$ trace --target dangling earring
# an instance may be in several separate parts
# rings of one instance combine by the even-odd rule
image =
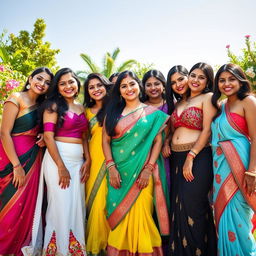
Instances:
[[[26,88],[28,91],[31,87],[31,85],[29,84],[28,85],[27,83]]]
[[[77,98],[78,94],[78,92],[76,92],[74,96],[74,98]]]
[[[92,98],[90,98],[89,102],[91,102],[89,103],[93,102]]]
[[[124,100],[123,99],[123,98],[120,94],[120,101]]]

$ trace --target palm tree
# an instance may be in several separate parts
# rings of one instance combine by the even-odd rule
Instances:
[[[111,55],[108,51],[105,55],[103,59],[103,67],[101,68],[95,64],[95,63],[88,54],[82,53],[80,55],[87,65],[88,69],[85,71],[78,71],[77,74],[81,80],[84,80],[88,74],[93,73],[100,73],[106,76],[106,77],[110,77],[111,74],[115,72],[121,72],[125,70],[130,69],[135,65],[137,64],[137,60],[131,59],[125,61],[118,66],[116,66],[116,60],[120,52],[120,48],[116,48]]]

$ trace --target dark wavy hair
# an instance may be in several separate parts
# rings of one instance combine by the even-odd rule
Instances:
[[[109,80],[112,84],[113,82],[113,80],[114,78],[119,76],[120,72],[117,72],[113,73],[109,78]]]
[[[88,88],[90,80],[94,79],[98,79],[103,85],[105,88],[107,93],[103,100],[102,108],[99,110],[96,116],[100,126],[102,126],[105,115],[105,111],[106,105],[109,99],[109,94],[112,84],[104,75],[97,73],[90,73],[84,83],[84,106],[89,108],[93,107],[96,103],[95,100],[90,97],[88,90]]]
[[[169,71],[167,75],[166,92],[166,99],[168,107],[168,114],[171,115],[175,108],[175,103],[180,101],[182,98],[183,97],[179,94],[173,91],[171,81],[171,77],[176,73],[178,73],[184,76],[188,77],[189,74],[187,69],[184,66],[180,65],[175,65],[177,66],[173,66]],[[189,93],[189,90],[188,91]]]
[[[61,127],[63,123],[64,119],[65,112],[68,110],[68,106],[67,102],[64,97],[60,94],[58,88],[58,84],[62,76],[66,74],[70,73],[72,77],[76,80],[78,87],[78,93],[80,92],[81,84],[76,74],[69,68],[63,68],[59,70],[58,70],[55,75],[53,80],[52,81],[51,86],[47,93],[47,98],[43,103],[39,109],[40,121],[40,125],[42,128],[43,124],[43,114],[46,109],[50,112],[56,112],[57,114],[57,127]]]
[[[130,77],[135,80],[138,84],[140,88],[140,101],[142,97],[141,93],[143,92],[143,88],[141,82],[135,73],[131,71],[124,71],[119,74],[119,75],[117,80],[113,88],[112,87],[111,100],[108,104],[106,110],[106,117],[105,124],[107,133],[110,137],[115,135],[115,128],[123,110],[126,105],[126,104],[125,100],[121,97],[120,90],[120,86],[123,79],[127,77]]]
[[[50,77],[52,82],[54,76],[50,69],[46,67],[40,67],[36,69],[29,75],[29,76],[22,90],[24,92],[29,90],[26,88],[29,83],[29,79],[30,77],[32,78],[36,75],[40,73],[44,72],[48,74]],[[46,94],[40,95],[39,96],[36,101],[36,102],[40,104],[45,100],[47,93],[46,91]],[[48,92],[49,90],[51,86],[51,84],[48,89]]]
[[[162,83],[165,90],[166,84],[166,80],[163,74],[158,70],[150,70],[146,72],[143,77],[142,82],[143,87],[144,91],[143,97],[143,101],[146,101],[150,98],[146,95],[145,91],[145,87],[146,83],[149,78],[154,77]],[[165,94],[163,91],[162,98],[165,99]]]
[[[203,94],[214,91],[213,90],[214,80],[214,72],[212,68],[209,64],[203,62],[199,62],[192,67],[189,72],[189,76],[195,69],[199,69],[202,70],[207,79],[207,83],[206,86],[202,92],[202,94]]]
[[[224,65],[220,67],[215,76],[214,85],[214,92],[211,100],[213,105],[217,110],[217,112],[214,118],[214,119],[221,113],[221,109],[218,104],[218,101],[221,96],[221,92],[220,92],[218,84],[220,75],[224,72],[228,72],[234,76],[241,84],[241,86],[238,92],[237,91],[237,96],[239,100],[243,100],[246,97],[251,93],[251,85],[249,81],[247,79],[245,74],[241,68],[241,67],[235,64],[225,64]]]

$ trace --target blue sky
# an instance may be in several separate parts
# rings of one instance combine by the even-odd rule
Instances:
[[[97,0],[92,1],[84,0],[46,0],[42,1],[30,0],[2,0],[1,7],[0,30],[7,29],[9,33],[17,33],[21,30],[33,31],[33,25],[37,18],[43,18],[47,25],[45,39],[51,42],[53,48],[58,48],[62,51],[57,57],[58,63],[61,67],[68,66],[76,71],[87,68],[79,55],[83,52],[89,54],[100,66],[104,52],[111,51],[120,46],[119,62],[132,58],[144,63],[154,63],[156,69],[160,70],[166,75],[169,69],[174,65],[181,64],[189,68],[194,64],[200,61],[206,62],[214,66],[225,64],[228,60],[225,45],[230,44],[231,50],[238,54],[244,46],[244,36],[248,34],[252,36],[252,40],[256,41],[256,20],[255,16],[256,6],[255,0],[177,0]]]

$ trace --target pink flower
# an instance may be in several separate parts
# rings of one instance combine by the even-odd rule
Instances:
[[[19,82],[15,80],[11,79],[11,80],[6,81],[6,87],[7,91],[13,90],[15,88],[19,86]]]
[[[230,45],[226,45],[226,48],[229,49],[230,47]]]
[[[4,72],[5,70],[4,66],[2,65],[0,65],[0,72]]]
[[[250,38],[250,35],[245,35],[245,38],[248,39]]]

